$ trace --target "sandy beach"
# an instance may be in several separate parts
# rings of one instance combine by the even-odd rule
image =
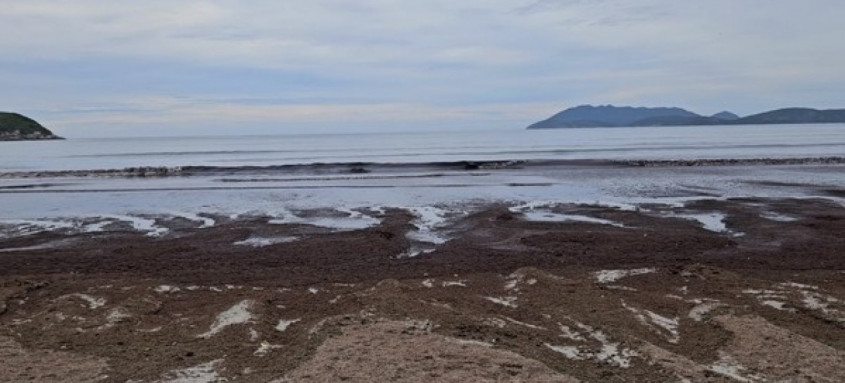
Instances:
[[[334,231],[306,223],[272,223],[268,217],[232,218],[207,216],[217,224],[205,228],[199,220],[150,218],[166,230],[154,235],[121,222],[102,223],[101,232],[43,231],[4,240],[0,262],[0,381],[152,382],[322,382],[337,381],[466,382],[763,382],[767,381],[836,382],[845,379],[845,257],[845,207],[823,198],[745,198],[741,199],[702,199],[675,205],[606,206],[585,204],[557,204],[538,208],[498,203],[478,206],[425,226],[426,211],[397,209],[330,212],[338,218],[369,217],[378,221],[369,227]],[[300,216],[325,216],[327,211],[310,211]]]
[[[30,0],[5,2],[0,13],[0,215],[0,383],[845,383],[845,90],[844,1],[586,1],[582,0],[452,1],[182,1]]]

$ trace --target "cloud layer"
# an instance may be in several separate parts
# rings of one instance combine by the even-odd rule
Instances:
[[[100,0],[32,0],[4,5],[0,18],[0,51],[0,108],[28,113],[68,136],[186,134],[231,132],[252,133],[410,129],[517,128],[566,107],[587,102],[645,105],[678,105],[709,114],[729,107],[739,114],[792,105],[839,107],[845,76],[838,66],[845,60],[840,41],[845,29],[838,16],[845,13],[845,3],[831,0],[812,0],[801,2],[760,0],[689,2],[666,0],[543,0],[521,1],[479,0],[414,2],[382,0],[249,1],[172,1],[120,2]]]

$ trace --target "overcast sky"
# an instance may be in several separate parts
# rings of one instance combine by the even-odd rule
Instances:
[[[21,112],[39,120],[59,134],[71,137],[224,134],[435,129],[520,129],[561,109],[586,103],[646,106],[679,106],[707,115],[727,109],[742,115],[785,106],[845,107],[845,51],[843,47],[845,4],[842,0],[628,0],[457,0],[398,1],[386,0],[121,1],[107,0],[28,0],[4,2],[0,17],[0,109]]]

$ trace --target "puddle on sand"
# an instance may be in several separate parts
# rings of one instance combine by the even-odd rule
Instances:
[[[303,217],[290,212],[281,217],[272,219],[268,223],[277,225],[292,224],[302,224],[320,227],[338,231],[346,231],[366,229],[377,225],[381,223],[380,219],[367,215],[355,210],[341,207],[333,209],[327,214],[323,212],[311,212],[312,216]]]
[[[555,213],[547,210],[533,210],[529,211],[521,212],[525,220],[535,222],[574,222],[600,224],[623,228],[625,227],[623,224],[608,220],[581,215]]]
[[[260,247],[264,247],[282,243],[288,243],[297,241],[300,238],[292,236],[268,237],[252,236],[248,238],[241,241],[234,242],[233,245],[237,246]]]

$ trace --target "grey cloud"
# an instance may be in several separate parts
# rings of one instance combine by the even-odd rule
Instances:
[[[349,113],[350,108],[378,112],[400,117],[411,104],[419,107],[440,124],[450,120],[463,127],[471,118],[454,110],[465,106],[469,114],[503,105],[518,105],[528,110],[582,102],[648,104],[686,102],[685,107],[704,111],[732,108],[739,112],[789,105],[803,99],[821,106],[845,85],[839,65],[845,58],[839,39],[845,32],[839,16],[845,12],[845,3],[831,0],[804,1],[720,0],[681,2],[674,0],[546,0],[524,1],[485,0],[406,2],[383,0],[298,2],[258,0],[247,3],[230,0],[209,1],[153,0],[142,2],[31,0],[6,4],[0,18],[0,86],[17,92],[0,94],[0,104],[20,110],[47,111],[57,124],[63,124],[61,109],[75,116],[89,111],[93,118],[99,104],[114,99],[151,100],[183,96],[195,100],[212,100],[203,111],[221,110],[233,116],[287,118],[297,115],[291,109],[256,109],[254,100],[273,100],[272,105],[311,103],[312,109]],[[134,69],[108,83],[78,74],[96,72],[103,65],[126,65]],[[514,108],[504,108],[510,113],[498,122],[479,114],[477,119],[499,127],[518,126],[532,118]],[[139,110],[118,107],[108,112],[110,121],[132,121],[133,114],[174,106],[152,103]],[[194,111],[181,103],[166,115],[184,123],[203,123],[171,113]],[[243,84],[255,84],[257,73],[279,88],[250,89]],[[91,68],[88,72],[61,68],[64,62]],[[325,124],[343,122],[342,116],[326,113]],[[308,78],[332,78],[309,87]],[[374,123],[389,129],[390,124],[374,118]],[[179,79],[181,73],[190,73],[191,81]],[[202,79],[220,86],[202,86]]]

